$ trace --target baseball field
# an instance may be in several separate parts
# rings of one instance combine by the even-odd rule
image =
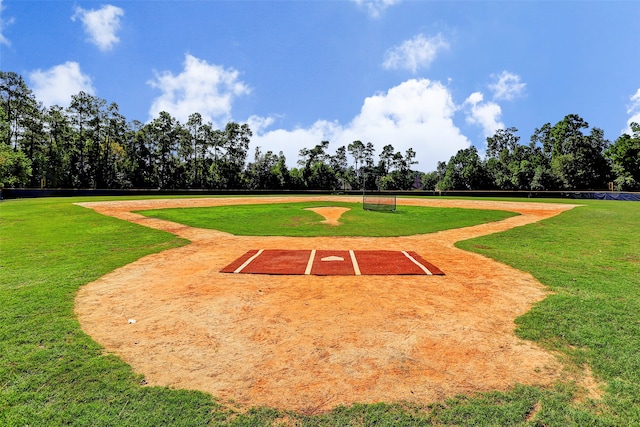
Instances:
[[[328,196],[275,198],[71,199],[10,200],[0,203],[0,425],[640,425],[640,295],[640,210],[634,203],[598,201],[460,200],[444,198],[399,198],[397,213],[363,212],[356,197]]]

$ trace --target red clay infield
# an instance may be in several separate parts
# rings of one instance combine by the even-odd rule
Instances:
[[[236,273],[286,275],[319,275],[323,276],[346,275],[444,275],[442,271],[412,251],[354,250],[250,250],[220,271],[224,273]]]

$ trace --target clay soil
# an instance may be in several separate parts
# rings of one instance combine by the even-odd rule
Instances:
[[[136,210],[177,207],[289,202],[315,200],[357,201],[361,199],[336,196],[309,198],[214,198],[82,203],[100,213],[172,233],[191,241],[189,245],[142,258],[82,287],[76,298],[76,313],[83,329],[109,352],[120,357],[145,377],[146,384],[207,391],[223,402],[232,402],[240,407],[265,406],[314,413],[328,410],[340,404],[407,401],[418,403],[434,402],[462,393],[508,389],[516,384],[548,385],[562,376],[562,366],[555,356],[514,335],[514,321],[547,295],[548,290],[530,275],[478,255],[454,248],[455,241],[502,231],[557,215],[574,205],[452,200],[399,199],[398,204],[509,210],[521,215],[497,222],[431,234],[389,238],[337,237],[308,238],[290,237],[243,237],[212,230],[197,229],[132,213]],[[246,252],[253,249],[310,249],[413,250],[446,272],[444,276],[284,276],[225,274],[218,271]]]

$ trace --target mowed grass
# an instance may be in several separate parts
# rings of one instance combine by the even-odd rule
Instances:
[[[512,212],[492,210],[401,206],[394,212],[384,212],[363,210],[360,203],[330,202],[299,202],[301,203],[263,204],[194,208],[181,208],[140,211],[143,215],[171,221],[199,228],[214,229],[238,235],[261,236],[359,236],[382,237],[433,233],[438,231],[475,225],[504,219],[516,215]],[[339,227],[322,223],[323,217],[317,213],[306,209],[318,207],[341,207],[350,209],[341,215]]]
[[[614,417],[611,425],[640,426],[640,203],[608,201],[579,201],[587,204],[545,221],[493,235],[457,243],[460,248],[478,252],[532,274],[540,281],[550,287],[553,293],[528,313],[516,320],[518,336],[538,342],[550,350],[563,352],[574,365],[589,367],[606,392],[602,403],[594,408]]]
[[[186,243],[168,234],[98,215],[88,210],[71,204],[71,200],[41,199],[6,201],[0,203],[0,426],[114,425],[204,425],[210,418],[212,398],[202,393],[139,386],[141,379],[132,372],[130,367],[115,357],[104,355],[102,349],[81,331],[73,310],[75,293],[80,286],[145,255]]]
[[[244,412],[218,403],[213,396],[198,392],[146,386],[128,365],[103,350],[82,332],[72,309],[78,287],[142,256],[187,243],[171,235],[110,218],[71,204],[81,199],[8,200],[0,203],[0,426],[56,426],[60,425],[97,426],[218,426],[300,425],[305,426],[421,426],[425,425],[534,426],[640,426],[640,226],[640,205],[632,202],[584,201],[586,205],[545,221],[497,234],[459,243],[462,248],[477,251],[531,273],[555,292],[517,320],[517,334],[557,352],[569,366],[578,370],[588,366],[604,387],[603,400],[591,401],[577,384],[565,379],[549,389],[516,385],[509,391],[462,396],[422,406],[394,403],[338,407],[329,413],[317,415],[286,412],[268,408],[254,408]]]

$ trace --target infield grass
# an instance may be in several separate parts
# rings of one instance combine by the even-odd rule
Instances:
[[[482,253],[532,274],[555,292],[517,320],[517,334],[557,352],[571,370],[590,369],[603,388],[602,400],[590,400],[578,384],[566,379],[550,388],[516,386],[510,391],[463,396],[424,406],[386,403],[340,407],[327,414],[313,414],[313,401],[307,414],[292,413],[268,408],[254,408],[245,412],[217,403],[214,397],[200,392],[145,386],[144,381],[119,359],[106,353],[81,330],[73,311],[74,297],[80,286],[145,255],[186,243],[169,234],[110,218],[71,204],[84,199],[52,199],[0,201],[0,426],[205,426],[301,425],[306,426],[422,426],[426,425],[529,426],[640,426],[640,205],[633,202],[579,201],[585,205],[545,221],[457,244],[462,248]]]
[[[183,208],[152,210],[137,212],[144,215],[171,221],[198,228],[214,229],[238,235],[257,236],[354,236],[383,237],[433,233],[438,231],[475,225],[504,219],[518,214],[511,212],[491,210],[402,206],[395,212],[380,212],[363,210],[360,203],[328,202],[302,202],[300,203],[263,204],[192,208]],[[328,206],[350,208],[339,219],[341,225],[337,227],[321,223],[322,215],[305,209]]]

